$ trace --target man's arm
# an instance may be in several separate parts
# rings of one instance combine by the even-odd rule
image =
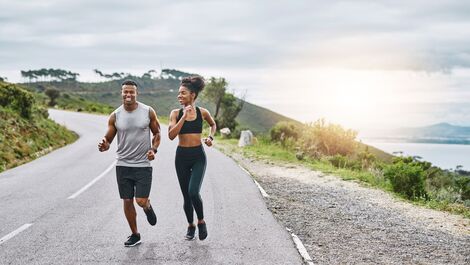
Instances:
[[[115,117],[115,113],[112,113],[109,118],[108,121],[108,129],[105,135],[102,140],[98,145],[98,150],[101,152],[107,151],[109,148],[117,132],[117,130],[115,126],[115,122],[116,118]]]
[[[149,160],[153,160],[155,157],[156,150],[157,150],[160,144],[161,137],[160,130],[160,126],[156,112],[151,107],[149,111],[150,122],[149,126],[151,130],[153,136],[151,149],[148,151],[147,156]]]

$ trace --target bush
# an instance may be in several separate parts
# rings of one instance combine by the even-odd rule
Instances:
[[[23,118],[27,118],[27,119],[31,118],[34,101],[33,95],[29,92],[12,84],[0,83],[0,105],[11,109],[15,111],[20,114]]]
[[[47,88],[44,92],[50,99],[50,100],[48,105],[52,107],[56,105],[56,100],[60,95],[60,91],[54,88]]]
[[[470,200],[470,177],[468,176],[458,176],[455,181],[457,187],[461,196],[461,199],[465,201]]]
[[[300,138],[303,128],[302,129],[303,126],[297,123],[292,122],[280,121],[282,122],[278,122],[275,126],[271,128],[270,132],[271,140],[276,142],[280,142],[283,143],[288,139],[298,140]]]
[[[357,156],[357,158],[360,162],[361,166],[361,170],[362,169],[370,168],[374,163],[377,159],[375,155],[369,152],[369,149],[367,145],[365,149],[365,150],[360,152]]]
[[[406,158],[398,158],[390,165],[385,165],[384,170],[384,176],[389,179],[392,185],[394,191],[401,194],[405,196],[409,199],[418,199],[423,198],[427,200],[428,199],[428,195],[425,189],[426,170],[420,162],[412,159]]]
[[[344,156],[352,154],[357,148],[357,143],[355,139],[358,133],[352,130],[347,130],[338,125],[332,124],[326,124],[325,120],[321,119],[312,124],[308,125],[302,133],[301,142],[302,149],[309,155],[313,155],[317,152],[321,154],[330,156],[339,154]]]

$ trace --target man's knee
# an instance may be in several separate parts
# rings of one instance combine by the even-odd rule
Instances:
[[[124,206],[125,205],[129,205],[133,204],[133,199],[123,199]]]
[[[141,207],[146,207],[147,205],[148,198],[136,198],[136,203]]]

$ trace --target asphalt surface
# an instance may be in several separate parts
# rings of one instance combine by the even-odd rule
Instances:
[[[0,174],[0,239],[23,227],[25,229],[9,239],[0,242],[0,264],[303,264],[301,259],[288,233],[274,218],[267,208],[257,188],[250,177],[232,160],[213,148],[205,148],[208,159],[208,164],[201,192],[204,203],[205,218],[210,236],[204,241],[184,241],[187,225],[182,207],[183,202],[174,167],[174,158],[177,142],[167,139],[167,128],[162,126],[162,143],[153,166],[153,181],[150,199],[158,217],[157,226],[149,226],[141,208],[136,205],[138,227],[142,237],[142,245],[126,249],[123,244],[130,232],[123,211],[117,188],[115,170],[111,170],[89,188],[72,200],[68,198],[105,171],[115,160],[115,141],[110,150],[104,153],[99,153],[96,146],[106,131],[107,117],[88,114],[51,110],[50,117],[79,134],[80,138],[74,143],[26,164]],[[24,224],[32,224],[25,228]]]

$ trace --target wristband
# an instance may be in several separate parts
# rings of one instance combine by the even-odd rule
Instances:
[[[213,137],[209,135],[208,138],[212,141],[215,139]]]

